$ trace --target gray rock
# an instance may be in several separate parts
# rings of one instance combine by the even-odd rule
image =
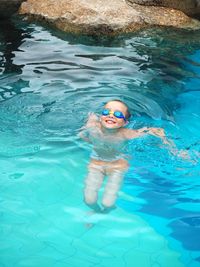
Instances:
[[[172,8],[180,10],[186,14],[192,16],[196,17],[200,17],[200,0],[125,0],[128,2],[134,4],[136,4],[148,6],[160,6]]]
[[[0,20],[1,18],[5,18],[9,17],[16,12],[17,12],[22,2],[26,0],[0,0]]]
[[[20,14],[26,15],[29,19],[45,22],[63,31],[68,32],[95,35],[99,35],[106,34],[111,35],[132,32],[145,28],[157,25],[158,26],[164,26],[181,28],[200,29],[200,22],[189,17],[182,12],[181,11],[162,7],[147,6],[134,4],[128,5],[125,0],[113,0],[109,1],[105,0],[28,0],[22,4],[20,10]]]

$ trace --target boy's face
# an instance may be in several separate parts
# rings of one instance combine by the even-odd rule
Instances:
[[[104,107],[104,109],[109,109],[113,113],[106,116],[101,115],[101,123],[104,128],[109,129],[117,129],[125,126],[127,122],[122,118],[118,118],[114,116],[113,112],[117,111],[121,111],[123,114],[125,118],[127,113],[127,108],[123,103],[116,101],[109,101]]]

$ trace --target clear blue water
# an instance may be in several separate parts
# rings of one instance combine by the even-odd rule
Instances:
[[[199,163],[200,147],[200,32],[190,32],[171,29],[163,29],[155,28],[130,35],[111,38],[99,38],[68,35],[33,24],[15,20],[11,22],[0,22],[0,179],[0,267],[46,267],[76,267],[80,266],[117,267],[157,267],[180,266],[195,267],[200,266],[200,180],[200,167]],[[87,171],[90,148],[76,136],[83,125],[89,111],[99,112],[104,102],[114,98],[120,98],[128,103],[133,114],[129,128],[148,126],[163,127],[179,149],[187,150],[191,160],[184,160],[174,156],[155,138],[144,138],[130,143],[129,152],[133,158],[117,203],[117,209],[106,215],[90,216],[82,198],[83,181]],[[87,228],[88,222],[93,224],[92,228]]]

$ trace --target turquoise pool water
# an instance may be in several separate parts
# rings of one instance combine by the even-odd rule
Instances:
[[[200,147],[200,89],[200,32],[190,32],[156,28],[117,38],[98,38],[69,35],[47,29],[42,26],[15,20],[11,22],[0,22],[0,178],[0,267],[108,267],[112,266],[119,267],[200,267],[200,199],[199,195],[200,183],[200,167],[199,163]],[[179,149],[187,150],[191,160],[184,160],[174,156],[155,138],[146,137],[130,143],[128,149],[133,158],[117,203],[117,208],[108,214],[90,214],[82,199],[82,189],[91,147],[79,140],[77,135],[87,116],[90,111],[99,112],[104,102],[113,98],[120,98],[128,103],[133,114],[129,128],[148,126],[164,127],[168,135],[176,144]]]

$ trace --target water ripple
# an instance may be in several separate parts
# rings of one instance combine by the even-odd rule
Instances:
[[[128,104],[132,115],[128,127],[135,128],[146,126],[164,127],[167,134],[176,144],[178,148],[187,150],[190,156],[190,161],[185,161],[172,155],[156,138],[147,138],[137,141],[130,142],[129,153],[134,156],[133,167],[125,178],[126,198],[122,206],[130,212],[141,212],[142,216],[154,215],[156,218],[154,228],[158,227],[158,220],[164,217],[171,228],[172,236],[180,241],[189,250],[199,249],[196,239],[182,238],[182,234],[187,230],[195,236],[199,233],[197,227],[199,223],[198,209],[199,201],[198,195],[199,185],[199,143],[200,133],[199,129],[200,77],[200,32],[188,32],[169,29],[152,29],[125,36],[94,38],[90,36],[78,36],[47,30],[40,26],[16,20],[5,26],[5,22],[0,22],[0,134],[1,180],[2,192],[11,210],[8,215],[13,221],[16,217],[20,223],[27,224],[28,214],[33,216],[36,226],[38,217],[43,214],[44,228],[49,225],[65,234],[67,221],[72,220],[67,226],[70,230],[75,226],[79,235],[84,234],[77,223],[81,221],[82,199],[80,194],[91,147],[79,140],[77,134],[86,121],[89,112],[100,112],[105,102],[111,99],[120,98]],[[132,231],[110,231],[107,237],[127,237]],[[126,220],[115,217],[105,217],[111,222],[126,223]],[[14,214],[15,207],[19,210],[23,206],[21,214]],[[52,235],[51,230],[44,233],[49,237]],[[26,229],[30,232],[34,229],[27,225]],[[64,215],[57,207],[64,209]],[[128,217],[127,224],[132,227]],[[101,223],[101,218],[94,219]],[[60,215],[56,218],[55,211]],[[25,220],[18,215],[24,215]],[[41,233],[35,234],[39,238]]]

